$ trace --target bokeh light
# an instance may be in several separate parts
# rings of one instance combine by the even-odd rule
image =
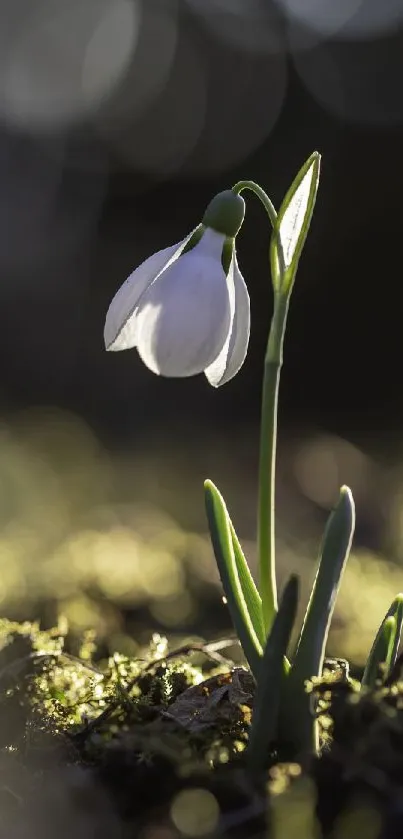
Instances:
[[[113,147],[125,164],[138,171],[165,177],[175,174],[186,177],[224,171],[235,165],[260,145],[273,129],[279,117],[285,98],[287,75],[286,53],[284,49],[266,53],[252,52],[214,38],[210,31],[197,30],[183,21],[169,74],[159,92],[141,113],[137,113],[131,104],[126,116],[121,118],[113,103],[110,108],[101,113],[97,123],[98,129]]]
[[[403,122],[403,99],[397,94],[396,81],[401,71],[401,39],[390,37],[374,44],[370,41],[357,42],[353,45],[345,41],[328,40],[301,50],[298,45],[292,49],[292,57],[296,71],[308,91],[323,108],[342,121],[365,125],[395,126]]]
[[[348,806],[337,818],[334,830],[334,839],[354,839],[358,835],[362,835],[370,839],[375,839],[381,834],[382,828],[382,818],[378,809],[369,804],[356,804]]]
[[[33,5],[22,0],[3,3],[0,15],[1,76],[0,89],[0,112],[5,122],[29,131],[58,130],[88,117],[112,91],[127,67],[136,46],[140,16],[137,0],[75,0],[67,4],[60,0],[42,0]]]
[[[359,500],[367,485],[371,467],[370,459],[356,447],[347,441],[331,435],[317,435],[302,441],[296,448],[294,466],[296,479],[303,494],[316,504],[327,509],[331,507],[342,483],[352,487],[355,499]]]
[[[251,55],[284,53],[285,49],[284,21],[275,4],[258,0],[187,0],[189,8],[196,13],[211,33],[221,42],[226,45],[232,45],[243,52]]]
[[[238,452],[237,466],[219,439],[210,438],[195,456],[194,443],[159,445],[157,440],[121,455],[108,453],[88,426],[72,414],[52,409],[22,411],[11,424],[2,424],[0,431],[0,614],[17,619],[42,618],[53,623],[65,616],[73,635],[92,628],[108,647],[133,654],[156,628],[178,642],[190,635],[212,639],[234,637],[202,511],[194,518],[193,499],[201,497],[202,476],[210,459],[215,464],[248,562],[256,576],[256,551],[254,509],[254,481],[248,444],[232,441]],[[331,435],[310,432],[299,439],[286,438],[279,450],[277,556],[280,587],[293,571],[301,576],[301,598],[298,621],[302,620],[314,575],[324,522],[342,481],[352,485],[357,504],[357,532],[337,602],[329,640],[329,653],[348,657],[356,664],[363,665],[377,629],[392,600],[403,587],[402,548],[402,525],[403,471],[382,466],[350,442]],[[378,500],[381,485],[384,522],[378,520],[378,549],[370,547],[364,522],[372,519],[372,498]],[[230,655],[240,656],[234,646]]]
[[[171,817],[173,822],[182,835],[190,837],[199,837],[212,834],[216,828],[219,816],[219,805],[214,795],[206,789],[200,788],[195,788],[184,790],[176,796],[171,806]]]
[[[143,113],[147,111],[164,91],[169,79],[178,44],[178,0],[153,0],[147,2],[135,0],[141,9],[140,24],[137,31],[136,47],[131,56],[131,61],[113,94],[94,117],[94,122],[99,133],[119,148],[125,148],[124,136],[126,132],[131,132]]]
[[[336,3],[329,0],[276,0],[276,4],[281,8],[288,18],[291,24],[299,24],[311,31],[321,38],[340,37],[346,40],[351,39],[367,39],[380,36],[397,29],[403,22],[403,8],[400,0],[384,0],[380,2],[376,0],[340,0]]]
[[[137,116],[132,110],[128,111],[128,120],[121,123],[114,121],[107,122],[103,116],[100,128],[103,135],[111,141],[115,149],[126,164],[140,171],[167,175],[175,172],[182,167],[191,154],[200,137],[205,123],[206,105],[206,91],[202,58],[197,50],[197,46],[183,38],[178,43],[169,75],[158,95],[153,98],[151,103]],[[108,135],[108,128],[113,132]]]

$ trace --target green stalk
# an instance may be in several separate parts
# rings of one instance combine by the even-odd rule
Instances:
[[[232,188],[232,190],[235,194],[239,194],[246,189],[252,191],[260,201],[264,207],[270,220],[273,229],[274,229],[277,216],[277,214],[273,204],[265,191],[256,183],[250,180],[244,180],[236,183]]]
[[[266,632],[269,631],[278,608],[275,560],[275,480],[276,460],[278,399],[281,369],[283,361],[283,347],[289,301],[289,296],[276,295],[264,366],[260,440],[259,473],[258,528],[259,585],[262,602],[263,617]]]
[[[262,602],[262,611],[265,633],[268,634],[278,609],[278,604],[275,559],[275,474],[277,431],[277,417],[280,374],[283,358],[283,347],[289,297],[277,295],[276,290],[279,286],[278,277],[272,277],[275,291],[275,303],[265,358],[262,401],[260,441],[259,475],[258,528],[259,587]],[[240,181],[232,189],[237,195],[247,188],[253,192],[263,205],[269,218],[277,244],[277,252],[282,270],[284,265],[281,245],[276,229],[277,213],[271,201],[263,189],[252,181]]]
[[[264,208],[267,214],[271,224],[273,233],[270,244],[270,256],[269,254],[271,268],[273,287],[275,291],[280,291],[281,278],[285,275],[286,269],[281,241],[277,227],[277,221],[278,217],[274,206],[267,194],[257,183],[248,180],[238,182],[231,188],[235,194],[239,194],[246,189],[250,190],[260,201]]]
[[[263,204],[273,229],[270,245],[270,262],[274,295],[274,310],[269,335],[265,359],[263,385],[260,442],[259,471],[258,530],[259,584],[265,633],[269,632],[278,609],[277,589],[275,570],[275,481],[278,399],[281,367],[283,362],[283,346],[290,296],[299,260],[309,228],[315,203],[319,179],[320,155],[315,151],[308,159],[295,178],[283,201],[278,214],[264,190],[257,184],[251,181],[240,181],[232,189],[237,195],[245,189],[251,190]],[[289,252],[286,266],[283,247],[283,235]]]

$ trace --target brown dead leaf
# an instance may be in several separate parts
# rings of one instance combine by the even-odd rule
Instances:
[[[189,688],[181,694],[163,715],[175,721],[192,733],[199,733],[208,728],[220,726],[224,723],[229,724],[237,721],[243,713],[242,706],[251,707],[253,696],[253,678],[249,672],[237,667],[231,672],[212,677],[200,684]]]

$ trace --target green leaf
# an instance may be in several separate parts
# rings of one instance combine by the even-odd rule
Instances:
[[[299,580],[296,575],[292,575],[287,583],[267,641],[260,667],[253,709],[253,716],[246,756],[247,766],[251,772],[260,772],[264,770],[268,763],[270,745],[277,739],[279,714],[284,681],[288,679],[288,669],[285,665],[287,650],[297,613],[299,590]]]
[[[263,649],[266,639],[263,619],[261,598],[258,591],[245,557],[224,501],[217,488],[210,480],[205,481],[205,489],[215,494],[217,504],[221,506],[223,515],[225,515],[229,524],[232,540],[234,555],[240,583],[246,604],[254,629]]]
[[[312,716],[310,705],[310,698],[305,689],[305,683],[313,677],[321,674],[329,628],[342,576],[351,546],[355,523],[355,509],[352,494],[349,488],[342,486],[338,503],[330,515],[325,529],[316,577],[311,593],[287,685],[287,696],[283,711],[283,721],[296,750],[304,751],[317,750],[317,726]]]
[[[251,573],[231,520],[227,512],[231,532],[234,554],[240,583],[249,613],[254,629],[262,647],[265,645],[266,637],[263,618],[262,603],[261,598]]]
[[[313,152],[305,163],[294,180],[283,201],[277,216],[275,228],[272,235],[270,249],[270,259],[274,290],[288,295],[291,291],[299,261],[311,222],[319,183],[320,165],[320,156],[319,152]]]
[[[403,594],[399,593],[392,603],[387,616],[391,616],[395,618],[396,622],[396,631],[392,648],[388,671],[390,671],[395,664],[399,649],[403,625]]]
[[[403,621],[403,594],[398,594],[389,608],[379,628],[368,657],[361,684],[362,687],[373,686],[379,674],[379,663],[385,663],[386,667],[384,678],[386,679],[394,665],[396,661],[400,643]],[[392,617],[394,621],[394,628],[391,629],[390,646],[384,658],[379,659],[379,655],[384,655],[385,637],[385,625]]]
[[[304,679],[321,674],[330,623],[342,577],[351,546],[355,524],[355,507],[351,490],[345,486],[341,488],[338,503],[329,516],[324,533],[317,572],[302,627],[292,668],[293,673]]]
[[[386,615],[382,623],[377,634],[369,655],[364,672],[361,684],[361,688],[373,688],[377,680],[381,675],[381,665],[385,665],[385,674],[389,671],[397,630],[397,622],[395,617]]]
[[[246,562],[237,539],[234,547],[233,538],[234,530],[231,523],[225,503],[218,490],[211,481],[206,480],[204,485],[206,509],[211,538],[221,580],[233,623],[246,658],[254,675],[258,672],[263,652],[263,647],[259,637],[262,624],[260,599]],[[237,562],[242,569],[239,573]]]

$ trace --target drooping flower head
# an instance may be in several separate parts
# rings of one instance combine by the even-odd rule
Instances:
[[[218,386],[230,380],[238,371],[246,357],[250,328],[250,307],[248,291],[238,266],[235,248],[235,237],[241,226],[244,216],[245,206],[242,197],[229,190],[214,197],[207,208],[201,224],[177,244],[161,250],[144,261],[128,278],[114,297],[107,313],[104,334],[106,349],[114,351],[136,348],[145,365],[156,374],[171,377],[188,377],[204,372],[212,386]]]

